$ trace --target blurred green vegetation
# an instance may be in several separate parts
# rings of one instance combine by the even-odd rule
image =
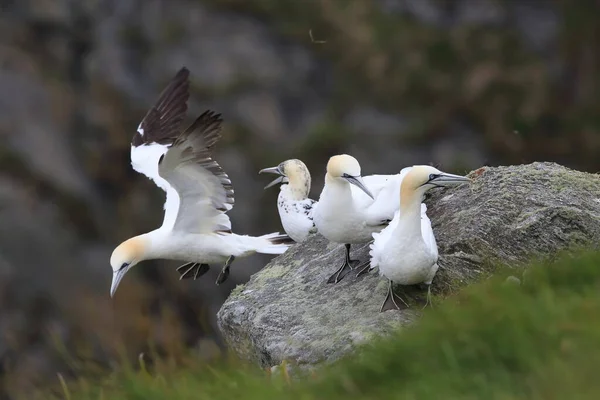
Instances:
[[[268,378],[265,372],[235,361],[205,364],[201,354],[188,354],[201,333],[212,332],[202,299],[187,294],[171,271],[155,275],[146,286],[132,277],[114,302],[76,287],[68,294],[70,307],[46,318],[68,321],[72,331],[66,344],[56,343],[38,313],[27,313],[32,325],[20,324],[16,332],[5,330],[6,342],[15,349],[0,360],[4,389],[29,388],[49,378],[31,374],[18,362],[29,361],[34,371],[46,359],[34,355],[54,345],[68,362],[49,365],[48,370],[62,371],[74,399],[162,398],[278,398],[290,390],[290,396],[304,399],[349,396],[368,398],[391,392],[397,397],[498,397],[561,398],[568,394],[583,398],[598,394],[592,378],[599,324],[592,322],[600,301],[596,293],[598,256],[584,256],[576,261],[566,259],[521,289],[501,287],[497,278],[454,297],[461,305],[447,304],[426,314],[422,324],[333,367],[289,385],[280,376]],[[432,143],[448,134],[454,123],[463,123],[482,135],[492,164],[511,164],[550,159],[580,170],[600,171],[600,54],[598,50],[600,3],[592,0],[556,1],[559,28],[557,44],[545,55],[530,49],[514,25],[458,24],[442,27],[417,21],[406,14],[385,14],[375,0],[202,0],[216,11],[235,12],[261,20],[278,43],[300,43],[333,71],[326,82],[333,90],[325,96],[326,117],[285,150],[263,143],[242,124],[228,123],[220,148],[238,146],[256,171],[291,157],[303,159],[313,171],[323,171],[327,157],[342,150],[352,134],[342,118],[360,106],[374,107],[407,120],[406,132],[398,132],[396,146]],[[7,52],[19,71],[30,71],[58,107],[53,111],[58,122],[83,112],[86,101],[95,106],[86,130],[74,125],[70,134],[86,174],[102,189],[104,200],[114,208],[113,223],[105,228],[90,206],[31,169],[24,158],[6,147],[0,151],[0,165],[7,174],[31,188],[35,197],[56,203],[64,211],[64,222],[84,238],[112,242],[158,226],[161,214],[143,212],[134,188],[154,186],[129,168],[129,141],[146,108],[126,97],[120,88],[89,74],[86,87],[72,71],[85,56],[54,51],[53,41],[84,42],[97,47],[99,38],[76,23],[37,21],[35,16],[32,21],[14,20],[19,29],[5,36],[17,51]],[[140,70],[156,44],[195,39],[177,23],[164,24],[161,41],[150,40],[140,21],[131,21],[119,31],[120,48],[132,51]],[[192,82],[194,96],[209,103],[258,84],[243,75],[231,85],[215,88]],[[148,374],[124,362],[111,362],[119,352],[125,360],[135,360],[140,352],[156,353],[147,364]],[[277,215],[272,209],[256,218],[262,226],[279,226]],[[164,199],[156,192],[152,199],[158,211]],[[510,0],[495,0],[505,8],[514,3]],[[148,267],[132,273],[142,275],[154,269]],[[66,398],[59,386],[55,397]],[[50,304],[52,299],[41,298],[40,303]],[[448,169],[468,168],[457,164]]]
[[[540,399],[563,398],[594,399],[600,397],[600,385],[597,378],[597,370],[600,357],[600,324],[595,317],[600,313],[600,253],[584,252],[579,255],[564,255],[555,262],[535,265],[519,276],[522,285],[506,284],[506,272],[468,288],[432,309],[427,310],[418,324],[391,337],[381,339],[359,350],[357,354],[315,371],[288,375],[281,366],[277,373],[271,374],[233,359],[219,359],[215,362],[201,363],[195,357],[179,363],[168,357],[149,365],[144,361],[135,366],[124,363],[102,379],[83,375],[54,389],[54,398],[91,399],[278,399],[284,397],[297,399],[396,398],[432,398]],[[50,398],[47,391],[40,398]]]

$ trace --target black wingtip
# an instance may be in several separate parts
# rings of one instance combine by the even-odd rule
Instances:
[[[192,133],[197,130],[202,134],[204,142],[204,146],[209,149],[213,147],[216,142],[220,139],[220,131],[221,133],[223,119],[221,114],[209,109],[204,112],[184,131],[180,137],[183,140]]]
[[[285,234],[283,234],[270,239],[269,240],[272,244],[277,245],[282,244],[291,245],[297,243],[291,238]]]
[[[170,81],[160,94],[153,107],[149,110],[140,124],[143,131],[143,135],[137,132],[132,139],[132,145],[136,147],[142,144],[155,142],[163,144],[172,143],[178,135],[181,123],[183,120],[187,111],[187,104],[190,95],[189,91],[190,85],[189,78],[190,72],[186,67],[182,67]]]
[[[189,73],[190,73],[189,69],[185,66],[182,66],[178,72],[177,71],[176,77],[183,76],[185,75],[186,78],[189,77]]]

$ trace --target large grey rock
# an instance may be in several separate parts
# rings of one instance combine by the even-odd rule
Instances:
[[[597,244],[600,240],[600,176],[574,171],[552,163],[534,163],[527,165],[479,169],[470,173],[474,183],[454,188],[434,191],[426,201],[440,253],[440,269],[434,281],[433,290],[437,293],[449,293],[486,273],[494,263],[501,262],[517,267],[533,256],[553,254],[572,245]],[[325,284],[326,279],[337,267],[343,256],[343,246],[330,244],[319,235],[313,235],[305,243],[296,245],[283,255],[275,259],[243,285],[235,289],[218,313],[219,326],[230,347],[243,357],[255,361],[264,367],[278,364],[284,359],[304,366],[337,359],[374,335],[384,334],[394,327],[409,325],[418,317],[421,307],[415,305],[408,310],[379,313],[379,307],[385,295],[387,282],[375,272],[357,279],[350,274],[337,285]],[[351,252],[354,258],[367,259],[368,245],[360,245]],[[409,288],[408,298],[422,297],[423,290]]]

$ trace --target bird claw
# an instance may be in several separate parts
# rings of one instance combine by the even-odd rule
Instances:
[[[210,267],[208,264],[201,264],[197,266],[193,279],[195,280],[207,273],[209,271]]]
[[[408,304],[401,297],[394,293],[393,284],[390,280],[388,288],[388,292],[384,301],[381,307],[380,312],[384,312],[390,310],[402,310],[403,308],[399,305],[397,300],[401,301],[406,307],[404,308],[409,308]]]
[[[343,279],[352,269],[351,265],[349,264],[347,260],[339,267],[333,275],[331,275],[327,281],[327,283],[331,284],[333,283],[337,283]],[[354,261],[358,261],[356,260],[351,260]]]
[[[365,274],[371,271],[372,270],[371,266],[370,261],[368,261],[362,266],[356,267],[360,269],[359,270],[356,275],[356,278],[358,278],[364,274]]]
[[[422,309],[425,309],[429,304],[431,308],[434,308],[433,304],[431,300],[431,285],[426,285],[428,286],[427,288],[428,290],[427,295],[426,302]]]
[[[327,283],[337,283],[344,278],[345,275],[354,269],[353,264],[358,264],[361,262],[358,260],[350,260],[350,244],[345,244],[346,253],[344,262],[333,275],[331,275],[327,281]]]
[[[180,274],[180,280],[193,278],[195,280],[205,274],[210,268],[208,264],[202,264],[193,262],[189,262],[184,264],[177,268],[177,270]]]
[[[228,266],[227,268],[223,268],[219,274],[216,281],[216,285],[219,285],[226,281],[228,279],[230,271]]]
[[[230,256],[219,274],[216,281],[216,285],[220,285],[228,279],[230,272],[230,268],[231,264],[235,258],[234,256]]]
[[[180,280],[192,278],[194,274],[195,269],[198,264],[193,262],[189,262],[180,266],[176,269],[180,274]]]

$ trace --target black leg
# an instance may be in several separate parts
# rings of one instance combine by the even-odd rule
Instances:
[[[359,261],[350,259],[350,250],[351,244],[345,244],[346,253],[345,258],[343,263],[336,271],[333,275],[329,277],[327,283],[338,283],[352,268],[352,264],[358,263]]]
[[[356,278],[357,278],[371,270],[371,266],[370,261],[368,261],[365,263],[357,267],[358,271],[357,275],[356,273]]]
[[[177,268],[177,272],[181,273],[180,274],[180,280],[191,278],[194,276],[194,272],[197,265],[198,264],[193,262],[189,262],[184,264]]]
[[[216,284],[219,285],[227,280],[228,276],[229,276],[231,263],[235,260],[235,256],[230,256],[227,260],[218,277],[217,276]]]
[[[180,274],[180,280],[192,278],[195,280],[204,275],[210,268],[208,264],[203,264],[191,262],[184,264],[177,268],[177,270]]]
[[[399,304],[400,302],[404,304],[408,309],[408,304],[399,296],[394,293],[393,286],[393,282],[390,280],[389,282],[387,295],[381,307],[380,312],[383,312],[389,310],[400,310],[402,309]]]
[[[433,308],[433,303],[431,301],[431,284],[427,285],[427,300],[425,306],[424,305],[423,309],[429,305]]]
[[[208,264],[199,264],[196,269],[194,276],[194,280],[195,280],[207,273],[209,271],[210,267]]]

